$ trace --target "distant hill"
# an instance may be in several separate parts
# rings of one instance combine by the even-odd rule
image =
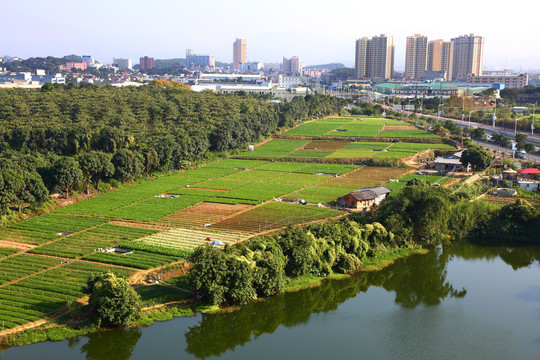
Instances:
[[[50,56],[46,57],[33,57],[23,60],[2,63],[2,67],[5,67],[7,71],[18,72],[22,72],[29,71],[37,69],[41,69],[45,70],[48,74],[52,74],[58,72],[58,66],[66,63],[67,62],[81,62],[82,58],[77,55],[68,55],[61,58],[54,57]]]
[[[345,68],[345,65],[341,63],[328,63],[330,64],[312,65],[304,67],[306,69],[320,70],[324,70],[325,69],[330,71],[335,69],[344,68]]]

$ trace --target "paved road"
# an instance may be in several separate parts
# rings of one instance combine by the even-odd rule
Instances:
[[[474,142],[484,147],[485,148],[493,150],[497,150],[498,152],[502,152],[508,155],[506,156],[510,158],[512,157],[512,150],[507,148],[501,148],[494,144],[494,143],[478,141],[475,140]],[[540,163],[540,156],[537,152],[533,154],[527,154],[526,157],[527,160],[532,160],[538,163]]]
[[[454,122],[458,125],[464,128],[473,127],[477,127],[484,128],[487,134],[491,135],[498,134],[503,134],[513,139],[515,135],[513,131],[509,131],[507,128],[497,127],[493,128],[492,126],[484,124],[473,122],[463,121],[450,118],[440,117],[441,120],[450,120]],[[536,134],[533,135],[529,132],[518,131],[518,133],[527,135],[526,141],[535,144],[536,148],[540,148],[540,135]],[[435,118],[437,116],[427,115],[423,115],[423,116]],[[416,114],[420,116],[422,114]]]

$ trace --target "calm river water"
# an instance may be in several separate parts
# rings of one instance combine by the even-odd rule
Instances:
[[[540,359],[540,248],[481,247],[470,245],[455,245],[441,250],[435,250],[426,255],[418,255],[402,260],[380,272],[354,275],[351,279],[327,281],[320,287],[274,297],[264,301],[250,304],[233,313],[180,318],[140,329],[116,330],[70,340],[7,349],[2,352],[3,359],[202,359],[219,357],[225,359],[436,359]]]

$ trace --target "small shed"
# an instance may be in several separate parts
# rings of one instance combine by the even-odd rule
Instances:
[[[516,171],[512,169],[508,169],[503,171],[502,170],[502,174],[503,180],[515,180],[516,178],[517,171]]]
[[[518,186],[522,189],[528,191],[534,192],[538,192],[539,190],[540,182],[530,181],[517,181]]]

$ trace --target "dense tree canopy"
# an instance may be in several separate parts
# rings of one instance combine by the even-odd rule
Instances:
[[[9,206],[38,202],[44,200],[41,182],[51,191],[87,190],[114,177],[123,181],[130,181],[135,177],[153,172],[186,168],[201,161],[211,150],[223,151],[240,148],[271,135],[280,127],[292,126],[305,119],[338,113],[344,105],[344,100],[318,95],[294,98],[291,102],[278,104],[269,103],[266,99],[248,95],[222,95],[209,92],[193,93],[185,85],[173,82],[155,81],[146,86],[119,88],[86,84],[82,86],[56,86],[43,92],[18,89],[0,89],[0,169],[9,169],[22,176],[25,171],[31,174],[33,194],[19,186],[18,175],[14,176],[9,172],[4,173],[0,182],[0,215],[4,214]]]

